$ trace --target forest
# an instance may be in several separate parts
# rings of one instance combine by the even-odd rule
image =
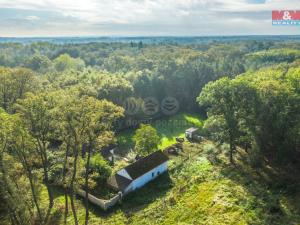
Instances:
[[[146,210],[121,214],[122,205],[116,211],[95,213],[96,209],[85,199],[79,199],[75,192],[80,188],[92,193],[105,192],[106,181],[122,164],[117,162],[113,165],[105,160],[100,153],[104,147],[120,144],[121,137],[133,141],[132,149],[121,149],[120,155],[140,154],[145,155],[158,149],[161,139],[160,131],[153,124],[186,114],[197,115],[200,132],[208,144],[204,148],[209,159],[216,163],[214,150],[209,151],[207,146],[216,146],[229,161],[222,168],[231,168],[236,177],[248,179],[248,183],[253,182],[244,174],[238,174],[240,163],[239,151],[243,153],[253,174],[263,174],[264,168],[273,168],[277,174],[258,187],[269,190],[259,199],[260,193],[254,193],[251,200],[245,200],[248,208],[242,208],[253,214],[244,217],[246,224],[300,224],[300,202],[286,211],[277,205],[281,202],[276,199],[276,207],[266,209],[273,200],[265,200],[265,195],[276,196],[283,194],[285,198],[299,199],[300,182],[299,178],[300,164],[300,38],[287,41],[253,39],[246,40],[219,40],[196,42],[186,40],[181,43],[176,40],[156,42],[132,39],[125,42],[111,41],[80,43],[55,43],[48,41],[22,43],[12,42],[0,43],[0,223],[17,225],[44,224],[115,224],[136,224],[140,215],[151,211],[154,203],[136,198],[140,205],[150,204]],[[171,177],[184,177],[188,173],[197,174],[197,170],[211,176],[204,166],[194,170],[192,162],[180,171],[174,172]],[[168,215],[158,216],[144,224],[170,224],[173,219],[162,221]],[[166,192],[170,193],[178,187],[174,180],[173,188],[168,186]],[[172,130],[184,129],[173,121]],[[187,224],[208,224],[196,219]],[[171,207],[177,197],[172,195],[168,201]],[[122,223],[115,215],[126,217],[126,222]],[[196,144],[186,148],[195,152]],[[127,132],[136,133],[129,137]],[[141,193],[148,194],[144,189]],[[60,203],[56,202],[59,195]]]

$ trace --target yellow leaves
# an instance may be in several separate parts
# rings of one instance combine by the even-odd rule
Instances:
[[[0,110],[0,150],[4,150],[3,148],[7,147],[6,146],[7,141],[12,138],[12,134],[14,126],[14,121],[16,117],[16,116],[9,115],[9,114],[3,111],[1,112]]]
[[[295,90],[299,92],[300,90],[300,67],[296,67],[298,68],[293,68],[289,69],[288,73],[286,74],[286,78],[289,85],[291,85]]]
[[[28,69],[22,68],[10,69],[8,68],[0,67],[0,107],[3,107],[5,110],[12,111],[13,104],[15,103],[17,99],[23,98],[26,92],[33,91],[38,88],[37,87],[37,80],[32,71]]]
[[[262,51],[257,52],[246,55],[247,58],[251,60],[262,61],[262,62],[266,61],[270,62],[274,61],[277,62],[281,62],[285,61],[289,62],[300,57],[300,51],[295,49],[281,48],[283,49],[274,49]]]

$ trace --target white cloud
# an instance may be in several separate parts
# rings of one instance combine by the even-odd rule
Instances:
[[[111,29],[117,26],[120,32],[125,32],[120,28],[126,29],[128,33],[132,32],[138,34],[140,29],[144,31],[147,27],[151,27],[151,32],[155,32],[155,27],[158,30],[180,35],[182,30],[186,31],[188,27],[194,27],[192,35],[207,35],[200,32],[202,30],[213,30],[217,33],[226,34],[226,27],[231,27],[233,22],[238,31],[248,32],[245,23],[253,26],[248,30],[252,32],[256,27],[258,32],[265,31],[274,31],[274,28],[269,27],[271,18],[271,10],[276,9],[300,9],[300,0],[270,0],[262,1],[257,4],[258,0],[58,0],[0,0],[0,8],[9,8],[23,10],[40,11],[50,11],[61,15],[65,17],[75,18],[77,28],[94,30],[92,29],[100,26],[104,29]],[[26,20],[36,20],[41,17],[39,13],[38,16],[27,16]],[[291,30],[300,33],[299,29],[291,28],[286,28]],[[59,21],[50,21],[49,24],[59,24]],[[260,24],[255,23],[256,20],[261,20]],[[62,21],[60,28],[65,25]],[[105,33],[105,30],[100,31]]]
[[[252,4],[250,0],[168,0],[88,0],[42,0],[38,1],[34,0],[0,0],[0,8],[11,8],[37,10],[50,10],[73,16],[89,22],[104,22],[108,21],[125,22],[131,22],[136,20],[141,21],[149,21],[159,19],[161,18],[156,16],[163,16],[167,17],[171,20],[180,17],[185,17],[191,15],[191,12],[205,14],[211,12],[235,12],[256,11],[254,12],[276,9],[291,9],[300,7],[300,0],[266,0],[266,2],[261,4]],[[170,17],[175,15],[175,17]]]
[[[40,19],[39,17],[35,16],[27,16],[25,19],[29,21],[36,21]]]

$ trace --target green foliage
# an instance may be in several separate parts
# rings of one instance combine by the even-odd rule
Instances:
[[[101,82],[99,89],[99,92],[98,97],[101,99],[106,99],[115,103],[119,105],[123,105],[126,98],[127,98],[133,94],[133,88],[129,81],[121,77],[114,76],[114,77],[109,76]]]
[[[226,75],[233,76],[244,72],[243,57],[249,50],[244,50],[244,43],[234,47],[230,44],[201,44],[193,46],[175,45],[146,45],[141,42],[132,44],[112,43],[91,43],[75,45],[58,45],[47,43],[35,43],[26,45],[4,44],[0,46],[5,54],[2,61],[0,56],[0,65],[7,66],[25,66],[38,72],[43,77],[42,81],[49,84],[46,88],[79,88],[84,94],[101,98],[104,98],[122,106],[127,96],[132,95],[138,98],[155,97],[160,101],[167,96],[175,97],[179,101],[180,105],[185,106],[185,111],[192,111],[198,107],[195,100],[204,85],[208,82]]]
[[[291,87],[295,89],[295,92],[299,93],[300,91],[300,68],[296,67],[294,68],[290,68],[288,72],[285,77],[288,83]]]
[[[49,162],[51,166],[49,170],[49,179],[53,185],[63,185],[61,181],[62,181],[62,173],[64,166],[64,156],[62,151],[52,152],[53,151],[48,151],[47,154],[48,154]]]
[[[222,78],[216,81],[208,83],[204,88],[201,93],[198,99],[200,105],[209,107],[209,111],[208,114],[213,115],[219,116],[222,120],[217,124],[222,125],[223,120],[224,121],[223,125],[226,125],[222,128],[228,131],[226,132],[222,133],[224,141],[230,144],[230,158],[232,162],[233,160],[232,156],[235,149],[239,133],[238,128],[238,119],[235,112],[236,111],[235,98],[236,93],[234,93],[235,89],[231,82],[229,78]]]
[[[291,49],[285,48],[283,49],[272,49],[264,51],[261,51],[253,53],[246,55],[249,64],[253,67],[258,68],[264,65],[264,66],[273,64],[278,63],[286,62],[290,63],[300,58],[300,51],[296,49]]]
[[[51,60],[46,56],[44,55],[33,55],[32,57],[28,58],[25,62],[25,67],[29,68],[35,71],[39,71],[43,72],[47,71],[52,64]]]
[[[93,178],[98,181],[104,181],[110,176],[111,172],[112,171],[110,166],[108,164],[106,160],[98,153],[99,154],[96,154],[91,157],[90,166],[91,171],[97,173],[97,176],[94,176]]]
[[[73,58],[68,55],[69,54],[63,54],[58,57],[53,61],[55,69],[60,72],[68,70],[76,70],[74,71],[80,70],[84,70],[82,69],[86,66],[85,65],[84,61],[79,58]]]
[[[141,124],[140,128],[136,130],[133,140],[135,143],[135,151],[141,155],[146,155],[151,153],[152,152],[156,151],[160,140],[158,135],[156,129],[151,126],[152,125],[147,125]]]
[[[44,145],[45,145],[49,142],[51,138],[55,138],[56,133],[53,131],[56,129],[57,121],[56,115],[56,111],[58,104],[58,99],[55,97],[57,93],[50,93],[44,92],[46,93],[40,93],[37,95],[30,93],[27,94],[25,99],[19,101],[15,108],[20,115],[27,127],[31,133],[31,135]],[[46,151],[45,149],[42,151]],[[46,146],[43,147],[46,148]]]
[[[28,92],[33,92],[38,89],[38,83],[36,78],[31,70],[24,68],[11,69],[9,68],[0,67],[0,107],[8,111],[13,111],[13,104],[15,104],[17,100],[17,99],[24,98],[25,94]]]
[[[209,137],[213,140],[217,141],[218,142],[224,142],[222,141],[226,140],[226,126],[225,121],[223,116],[215,115],[211,116],[209,116],[207,120],[206,119],[203,128],[203,134],[208,137]]]
[[[299,111],[300,99],[297,87],[299,74],[294,73],[296,70],[293,65],[280,65],[280,66],[262,69],[254,73],[249,72],[232,80],[224,78],[208,84],[201,93],[198,100],[203,105],[208,107],[208,114],[211,118],[205,123],[212,123],[205,126],[216,129],[210,129],[211,133],[215,133],[219,139],[228,143],[235,148],[237,144],[247,148],[252,146],[253,155],[257,155],[258,151],[263,155],[270,155],[282,162],[286,159],[293,158],[298,150],[296,138],[296,133],[299,132]],[[225,122],[222,130],[214,126],[215,118],[222,118]]]
[[[0,187],[0,197],[1,201],[6,207],[2,209],[6,215],[11,215],[10,222],[14,224],[30,224],[37,216],[35,213],[28,209],[28,205],[35,207],[32,196],[39,193],[36,189],[38,185],[33,183],[33,180],[31,172],[32,168],[31,163],[31,154],[33,146],[31,137],[29,135],[26,130],[22,130],[22,123],[16,115],[10,115],[2,111],[0,113]],[[34,189],[34,192],[30,191]]]

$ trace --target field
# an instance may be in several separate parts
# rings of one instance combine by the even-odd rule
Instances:
[[[236,166],[230,165],[226,153],[227,145],[218,146],[208,140],[199,144],[193,143],[185,143],[183,153],[179,156],[172,156],[169,162],[169,172],[165,174],[141,189],[127,196],[121,204],[107,212],[103,212],[98,208],[91,206],[89,224],[167,224],[237,224],[300,224],[300,206],[299,201],[300,193],[297,184],[286,186],[283,192],[282,187],[275,182],[271,183],[268,181],[276,179],[276,171],[268,167],[254,170],[250,168],[246,159],[246,153],[240,148],[236,156]],[[61,224],[64,198],[58,194],[56,200],[57,208],[62,210],[57,212],[57,217],[53,219],[52,224]],[[84,210],[82,198],[76,201],[80,225],[84,220]],[[74,222],[71,214],[68,219],[69,225]]]

